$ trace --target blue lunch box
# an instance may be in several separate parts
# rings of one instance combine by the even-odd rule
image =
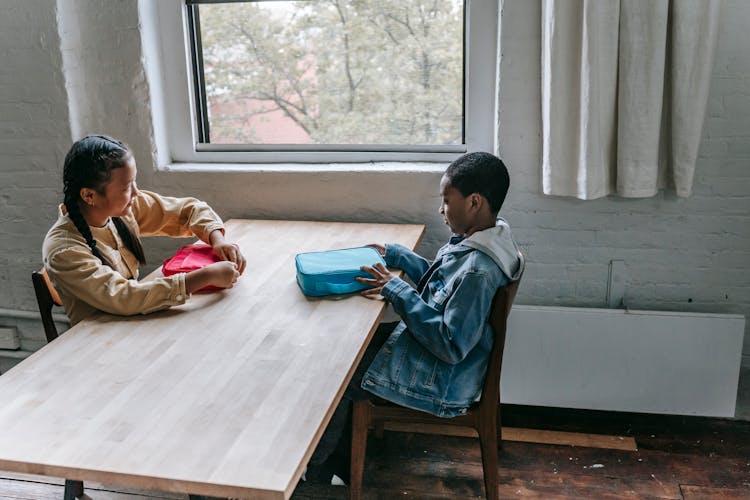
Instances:
[[[295,258],[296,272],[296,279],[303,293],[308,296],[321,296],[335,294],[346,294],[369,288],[370,286],[357,282],[354,277],[372,277],[367,273],[359,269],[362,265],[372,266],[379,262],[385,266],[385,261],[376,249],[369,246],[316,252],[298,253]]]

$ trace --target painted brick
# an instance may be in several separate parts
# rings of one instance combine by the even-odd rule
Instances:
[[[513,189],[509,198],[511,208],[506,212],[520,241],[525,245],[530,267],[517,299],[522,303],[536,304],[595,305],[597,292],[606,277],[597,277],[597,264],[603,271],[611,259],[625,260],[626,283],[625,302],[630,307],[748,314],[750,306],[750,186],[747,182],[750,171],[750,143],[747,114],[750,97],[750,81],[745,47],[750,46],[750,38],[745,26],[750,15],[750,4],[735,0],[726,3],[724,14],[733,20],[723,24],[709,98],[692,198],[681,199],[668,192],[643,200],[612,197],[588,202],[541,196],[539,192],[540,177],[539,172],[538,105],[532,102],[538,96],[538,67],[534,67],[534,55],[528,58],[532,65],[519,64],[519,60],[503,61],[500,70],[501,98],[499,116],[501,150],[509,165],[519,167],[512,170]],[[504,2],[504,14],[513,23],[503,23],[503,53],[538,53],[538,5]],[[580,241],[559,239],[567,230],[583,233]],[[574,286],[555,286],[554,280],[572,280]],[[750,353],[747,333],[744,353]],[[592,243],[590,236],[592,229],[596,237]],[[511,97],[503,100],[503,90]]]
[[[735,114],[747,116],[750,115],[750,93],[746,92],[741,93],[734,93],[724,96],[723,101],[724,104],[727,109],[731,109],[733,115]],[[744,130],[746,135],[750,132],[750,127],[747,126],[747,122],[744,122],[744,127],[740,127],[740,130]]]
[[[0,238],[4,254],[14,256],[0,260],[0,307],[36,311],[36,305],[29,279],[32,260],[38,267],[41,240],[53,217],[41,216],[40,210],[48,211],[54,207],[53,203],[44,201],[58,198],[59,176],[55,175],[60,163],[61,151],[70,141],[66,94],[62,74],[62,65],[57,38],[56,16],[52,1],[5,1],[2,8],[3,14],[0,18],[0,40],[2,63],[0,68]],[[35,322],[18,327],[22,337],[22,349],[28,349],[25,339],[44,339],[41,327]],[[41,346],[38,340],[32,340],[32,349]]]
[[[730,156],[736,158],[743,158],[750,159],[750,137],[745,136],[745,140],[741,141],[733,141],[728,144],[728,151]]]
[[[720,156],[726,156],[728,152],[728,139],[722,136],[721,137],[711,138],[705,136],[701,143],[698,154],[699,160],[704,160]]]

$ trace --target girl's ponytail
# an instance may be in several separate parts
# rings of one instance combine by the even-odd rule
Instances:
[[[138,237],[128,224],[119,217],[112,217],[112,220],[124,244],[134,255],[141,264],[146,264],[145,256],[142,244]]]
[[[102,261],[105,265],[112,267],[112,263],[104,255],[99,249],[88,224],[86,222],[80,210],[77,199],[78,196],[71,196],[66,192],[65,194],[64,203],[69,216],[79,231],[85,239],[93,254]]]

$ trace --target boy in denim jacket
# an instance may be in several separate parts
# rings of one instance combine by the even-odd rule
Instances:
[[[342,477],[347,478],[349,439],[341,439],[352,400],[379,397],[397,404],[443,417],[462,415],[480,396],[495,335],[488,322],[494,296],[498,288],[518,279],[523,268],[522,256],[505,221],[497,217],[509,187],[508,170],[500,159],[488,153],[476,152],[461,156],[448,167],[440,182],[440,212],[453,234],[449,242],[439,250],[432,264],[407,248],[396,244],[376,245],[388,266],[401,269],[417,286],[413,287],[380,264],[362,267],[373,277],[356,279],[373,287],[362,292],[366,296],[382,295],[402,319],[397,325],[383,324],[377,330],[311,462],[313,469],[328,461],[327,481],[332,470]],[[336,442],[340,457],[332,463],[329,457]]]
[[[362,268],[374,277],[359,280],[372,286],[363,295],[383,295],[402,319],[379,350],[362,380],[361,387],[372,394],[397,404],[443,417],[462,415],[480,395],[494,338],[488,319],[496,289],[519,277],[521,266],[519,251],[506,222],[497,218],[509,186],[508,172],[502,161],[491,154],[478,152],[464,155],[449,166],[440,182],[441,203],[440,211],[454,236],[438,251],[433,264],[403,246],[395,244],[385,245],[383,253],[387,266],[401,269],[417,285],[416,289],[380,265]]]

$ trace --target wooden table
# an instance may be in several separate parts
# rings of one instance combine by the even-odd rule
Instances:
[[[0,470],[38,474],[142,488],[229,497],[281,499],[290,497],[384,310],[384,302],[352,295],[337,299],[304,297],[295,281],[295,253],[358,246],[374,242],[398,242],[414,249],[425,229],[420,225],[241,220],[226,223],[228,239],[239,243],[248,261],[247,269],[233,289],[195,295],[184,305],[146,316],[124,317],[101,314],[82,322],[0,377]]]

